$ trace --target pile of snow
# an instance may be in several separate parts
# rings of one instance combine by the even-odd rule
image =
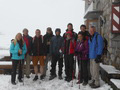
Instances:
[[[115,83],[114,84],[114,85],[118,86],[116,87],[120,89],[120,79],[111,79],[111,82]]]
[[[101,64],[99,65],[109,74],[120,74],[120,70],[118,70],[113,66],[109,65],[105,65]]]

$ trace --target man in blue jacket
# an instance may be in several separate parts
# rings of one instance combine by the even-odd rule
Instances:
[[[99,72],[99,64],[101,61],[101,57],[103,50],[103,39],[101,35],[100,34],[99,35],[97,31],[96,33],[96,29],[95,26],[91,26],[90,29],[90,38],[88,42],[89,42],[89,51],[90,65],[91,79],[92,79],[89,85],[92,87],[90,88],[96,88],[100,87]]]
[[[60,81],[62,78],[63,80],[62,75],[63,61],[63,53],[62,55],[64,44],[64,40],[62,36],[61,38],[60,32],[61,34],[61,29],[57,28],[55,31],[55,35],[56,34],[53,38],[52,36],[50,47],[50,53],[52,56],[51,68],[50,73],[51,71],[50,75],[51,75],[49,80],[53,80],[57,75],[56,74],[56,64],[58,61],[58,66],[59,70],[58,73]]]

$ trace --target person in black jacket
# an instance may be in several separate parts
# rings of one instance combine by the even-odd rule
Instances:
[[[53,36],[52,28],[50,27],[48,27],[45,35],[44,36],[44,42],[46,46],[46,51],[47,55],[46,58],[45,63],[44,76],[46,76],[47,67],[48,63],[48,61],[52,59],[50,53],[50,43],[51,39],[54,35]]]
[[[33,48],[32,47],[33,60],[32,58],[33,62],[34,70],[35,74],[36,74],[34,79],[32,80],[35,81],[38,79],[38,62],[40,62],[40,75],[41,73],[40,79],[44,79],[44,65],[45,67],[44,61],[46,58],[46,47],[44,43],[44,39],[42,35],[41,36],[41,32],[38,28],[36,31],[36,34],[34,38],[33,39],[33,46],[32,44]]]
[[[59,79],[61,80],[62,79],[62,75],[63,61],[63,54],[62,53],[64,45],[64,39],[60,36],[61,30],[58,28],[55,30],[56,36],[52,37],[50,47],[50,53],[52,56],[51,68],[50,73],[51,71],[51,75],[49,80],[50,80],[54,79],[57,75],[56,74],[56,64],[58,60],[59,72],[58,70]]]

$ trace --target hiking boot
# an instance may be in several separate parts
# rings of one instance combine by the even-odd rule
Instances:
[[[91,88],[94,88],[95,89],[100,87],[100,85],[97,85],[93,84],[92,83]]]
[[[16,85],[16,83],[14,82],[10,82],[13,84],[11,85]]]
[[[56,75],[51,75],[49,79],[50,80],[52,80],[56,77],[58,76]]]
[[[87,82],[83,82],[83,84],[81,85],[85,86],[89,83]]]
[[[45,75],[41,75],[40,78],[42,81],[45,77]]]
[[[23,80],[21,79],[19,79],[19,82],[23,82]]]
[[[62,80],[63,79],[62,76],[59,76],[59,79]]]
[[[38,80],[38,76],[36,75],[33,80],[33,81],[37,81]]]
[[[72,81],[72,78],[69,78],[65,81],[69,82]]]
[[[95,80],[94,80],[90,83],[89,84],[91,87],[95,82]]]

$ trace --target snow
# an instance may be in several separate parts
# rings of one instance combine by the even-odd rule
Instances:
[[[0,50],[0,59],[4,57],[5,56],[10,56],[10,54],[9,50],[1,49]]]
[[[120,74],[120,71],[115,68],[115,67],[110,65],[106,65],[100,64],[101,67],[107,72],[109,73],[107,74]]]
[[[0,90],[90,90],[94,90],[89,86],[90,85],[84,86],[83,87],[81,83],[80,88],[81,89],[79,89],[79,85],[75,83],[78,81],[76,80],[74,80],[73,83],[73,87],[71,87],[72,85],[72,81],[69,83],[63,80],[58,80],[60,79],[56,78],[53,80],[49,81],[50,71],[50,64],[49,62],[48,67],[49,67],[47,72],[47,76],[46,77],[43,81],[39,80],[35,82],[33,82],[33,79],[35,75],[33,74],[31,74],[31,78],[29,79],[28,80],[25,76],[24,81],[24,86],[23,83],[19,83],[17,79],[17,85],[15,86],[11,84],[11,76],[9,75],[0,75]],[[93,89],[96,90],[112,90],[112,88],[107,84],[100,79],[100,81],[101,87],[96,89]],[[63,77],[65,77],[64,68],[63,69]],[[56,71],[58,71],[58,67],[57,66]],[[77,69],[78,71],[78,68]]]
[[[109,80],[112,81],[117,87],[118,88],[120,89],[120,79],[113,79]]]
[[[12,65],[12,62],[10,61],[5,62],[7,61],[2,61],[1,60],[0,65]],[[32,61],[30,64],[33,65]]]
[[[58,78],[53,79],[55,80],[49,81],[49,75],[47,76],[45,80],[41,81],[39,80],[35,82],[32,81],[32,80],[34,77],[34,75],[32,74],[30,79],[25,78],[24,81],[25,81],[23,86],[23,83],[19,83],[19,81],[16,86],[14,86],[10,83],[10,79],[11,79],[10,75],[0,75],[0,90],[79,90],[79,85],[76,84],[76,80],[74,80],[74,84],[73,87],[71,87],[72,83],[73,82],[68,83],[63,80],[59,80]],[[110,86],[107,84],[105,84],[102,80],[101,82],[101,87],[97,89],[93,89],[96,90],[112,90]],[[89,85],[85,86],[82,86],[82,83],[80,86],[81,90],[94,90],[92,89],[91,89]]]

